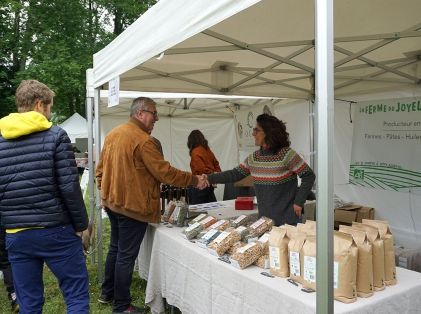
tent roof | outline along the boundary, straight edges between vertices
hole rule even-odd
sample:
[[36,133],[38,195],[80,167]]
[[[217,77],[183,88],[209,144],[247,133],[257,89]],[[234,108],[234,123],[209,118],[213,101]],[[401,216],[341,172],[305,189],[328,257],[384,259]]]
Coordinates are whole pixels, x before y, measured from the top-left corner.
[[178,93],[163,93],[141,92],[120,91],[119,98],[119,106],[108,107],[108,90],[101,90],[100,96],[102,100],[100,109],[101,115],[122,115],[127,116],[131,105],[134,98],[141,97],[148,97],[153,99],[157,104],[157,109],[160,116],[179,117],[193,118],[198,117],[203,117],[204,113],[209,118],[232,118],[235,110],[251,107],[258,104],[275,104],[286,100],[278,98],[265,97],[224,95],[200,94]]
[[66,120],[61,124],[59,126],[64,129],[67,133],[72,143],[75,143],[75,139],[78,138],[87,138],[88,136],[87,120],[77,113],[74,113],[73,115]]
[[[252,95],[309,99],[313,93],[314,71],[314,2],[301,0],[221,0],[217,1],[193,0],[161,0],[150,9],[103,50],[94,55],[94,87],[107,88],[107,81],[120,74],[120,90],[137,91],[187,92],[198,93]],[[335,95],[351,94],[376,91],[420,83],[421,73],[420,63],[421,47],[421,0],[342,0],[334,2]]]

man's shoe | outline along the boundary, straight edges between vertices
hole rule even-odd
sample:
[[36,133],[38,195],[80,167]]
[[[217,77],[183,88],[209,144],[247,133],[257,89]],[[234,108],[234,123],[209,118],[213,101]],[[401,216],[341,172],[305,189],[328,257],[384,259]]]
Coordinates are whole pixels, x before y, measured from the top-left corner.
[[105,305],[109,305],[112,304],[113,300],[113,297],[108,296],[104,295],[100,295],[99,299],[98,297],[98,302],[101,304]]
[[8,294],[10,301],[11,299],[11,308],[13,313],[19,313],[19,306],[17,302],[17,299],[16,294],[14,291],[13,293],[9,293],[9,296]]
[[146,310],[144,308],[138,307],[132,305],[128,305],[130,306],[124,311],[113,311],[112,314],[142,314],[146,313]]
[[16,301],[12,301],[11,304],[12,312],[15,313],[19,313],[19,306],[17,302]]

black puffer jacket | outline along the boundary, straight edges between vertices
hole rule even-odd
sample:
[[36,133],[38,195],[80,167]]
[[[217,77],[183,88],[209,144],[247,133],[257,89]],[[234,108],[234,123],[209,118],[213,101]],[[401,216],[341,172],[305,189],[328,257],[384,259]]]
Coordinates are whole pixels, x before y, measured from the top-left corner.
[[79,178],[74,156],[69,138],[64,130],[57,126],[53,126],[46,130],[25,135],[12,139],[6,139],[0,135],[0,204],[1,224],[7,229],[31,227],[51,227],[72,223],[76,231],[87,229],[88,219],[79,183]]

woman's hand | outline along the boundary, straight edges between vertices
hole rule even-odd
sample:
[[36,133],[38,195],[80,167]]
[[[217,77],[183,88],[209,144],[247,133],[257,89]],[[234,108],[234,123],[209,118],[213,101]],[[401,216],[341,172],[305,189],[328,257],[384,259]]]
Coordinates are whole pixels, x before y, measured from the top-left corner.
[[295,214],[299,217],[301,217],[302,213],[302,207],[298,205],[294,204],[293,207]]

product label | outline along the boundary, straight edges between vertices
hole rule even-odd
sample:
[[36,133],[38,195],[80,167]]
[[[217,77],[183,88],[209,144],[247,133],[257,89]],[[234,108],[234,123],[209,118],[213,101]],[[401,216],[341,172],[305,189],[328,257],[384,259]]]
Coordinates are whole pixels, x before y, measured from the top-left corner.
[[201,221],[200,222],[201,224],[205,226],[212,222],[214,219],[214,217],[210,216],[208,216],[208,217],[204,219]]
[[241,254],[244,254],[247,250],[256,245],[256,243],[250,243],[238,249],[237,252]]
[[278,247],[269,246],[269,256],[270,268],[277,269],[279,270],[280,268],[280,248]]
[[173,212],[171,216],[175,224],[177,221],[177,219],[179,215],[180,207],[176,207]]
[[295,276],[300,276],[300,256],[299,252],[295,252],[291,251],[289,255],[290,263],[290,273]]
[[316,258],[314,257],[308,256],[304,256],[304,280],[308,281],[309,282],[315,282],[316,280]]
[[218,221],[212,225],[211,224],[210,229],[214,229],[218,228],[224,224],[225,222],[226,224],[226,220],[221,220],[219,221]]
[[256,229],[266,221],[262,218],[258,220],[251,225],[250,228],[255,229]]
[[190,226],[185,229],[185,232],[190,232],[195,229],[199,227],[200,226],[202,226],[198,223],[194,223],[194,224]]
[[269,233],[266,233],[262,235],[258,240],[258,242],[263,243],[261,244],[265,244],[269,239]]
[[219,232],[218,230],[214,229],[210,230],[201,238],[205,241],[209,241],[213,236]]
[[198,222],[202,220],[206,217],[208,216],[205,214],[200,214],[200,215],[193,219],[192,222],[194,223]]
[[242,215],[238,217],[233,221],[236,225],[237,224],[241,222],[241,221],[247,218],[247,217],[246,215]]
[[334,284],[333,282],[334,289],[337,289],[339,286],[339,264],[338,262],[334,262],[333,272],[334,271],[333,276]]
[[218,244],[222,242],[230,233],[228,232],[223,232],[213,241]]

